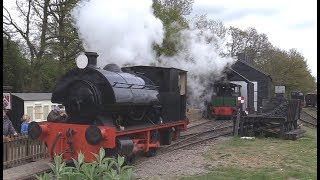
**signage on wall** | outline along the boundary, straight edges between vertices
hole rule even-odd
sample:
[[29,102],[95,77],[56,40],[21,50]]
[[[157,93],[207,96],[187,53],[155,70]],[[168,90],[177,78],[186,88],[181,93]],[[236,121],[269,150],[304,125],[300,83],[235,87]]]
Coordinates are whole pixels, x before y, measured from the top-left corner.
[[7,109],[11,109],[11,94],[9,93],[3,93],[3,107]]
[[285,92],[285,86],[275,86],[275,93],[278,94],[284,94]]

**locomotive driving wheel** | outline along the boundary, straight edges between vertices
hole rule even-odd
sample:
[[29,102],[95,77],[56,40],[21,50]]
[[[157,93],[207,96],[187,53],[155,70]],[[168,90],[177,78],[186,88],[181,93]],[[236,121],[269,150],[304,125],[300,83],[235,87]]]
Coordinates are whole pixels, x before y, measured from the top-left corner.
[[135,153],[131,153],[133,154],[127,155],[125,156],[125,160],[124,160],[126,165],[133,165],[134,164],[136,160],[136,156]]
[[157,152],[156,154],[157,150],[157,148],[150,148],[148,152],[145,153],[145,156],[148,157],[152,157],[156,156]]
[[173,130],[171,129],[166,129],[167,130],[163,130],[161,133],[160,140],[160,144],[165,145],[170,145],[172,141],[173,135]]

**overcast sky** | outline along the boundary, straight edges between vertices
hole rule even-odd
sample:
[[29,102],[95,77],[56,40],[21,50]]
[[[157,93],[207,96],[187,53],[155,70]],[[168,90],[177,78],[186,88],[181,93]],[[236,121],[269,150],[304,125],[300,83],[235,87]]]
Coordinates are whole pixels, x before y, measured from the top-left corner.
[[306,59],[313,76],[317,77],[317,0],[194,0],[193,11],[191,15],[199,14],[207,14],[208,18],[222,21],[227,27],[234,26],[244,30],[249,27],[253,27],[257,29],[258,33],[265,33],[268,37],[270,42],[274,45],[282,49],[287,50],[294,48],[301,52]]

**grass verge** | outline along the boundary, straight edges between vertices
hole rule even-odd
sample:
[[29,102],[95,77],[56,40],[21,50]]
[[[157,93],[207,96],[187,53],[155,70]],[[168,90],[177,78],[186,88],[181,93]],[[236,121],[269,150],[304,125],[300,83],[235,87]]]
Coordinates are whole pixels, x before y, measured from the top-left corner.
[[305,136],[295,141],[277,139],[273,138],[257,138],[253,140],[234,138],[227,140],[223,143],[217,145],[203,155],[207,159],[206,168],[211,171],[209,173],[195,176],[185,177],[180,177],[179,179],[191,180],[196,179],[212,179],[216,180],[223,179],[277,179],[281,180],[286,179],[316,179],[317,175],[317,134],[316,129],[312,129],[305,127],[303,128],[307,131]]

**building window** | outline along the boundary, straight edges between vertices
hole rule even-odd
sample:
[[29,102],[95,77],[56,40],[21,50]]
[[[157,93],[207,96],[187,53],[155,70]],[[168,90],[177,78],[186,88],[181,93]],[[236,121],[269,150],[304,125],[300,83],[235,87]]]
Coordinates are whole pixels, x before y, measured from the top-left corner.
[[58,105],[51,105],[51,110],[56,109],[54,108]]
[[49,105],[45,105],[43,108],[43,120],[47,120],[47,117],[49,113]]
[[31,106],[27,106],[27,115],[31,118],[29,119],[34,120],[33,113],[33,107]]
[[42,120],[42,114],[43,114],[42,110],[42,106],[40,105],[35,105],[35,119],[38,120]]

